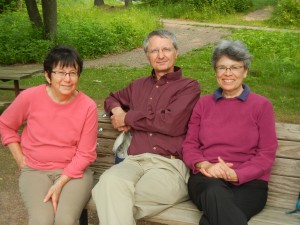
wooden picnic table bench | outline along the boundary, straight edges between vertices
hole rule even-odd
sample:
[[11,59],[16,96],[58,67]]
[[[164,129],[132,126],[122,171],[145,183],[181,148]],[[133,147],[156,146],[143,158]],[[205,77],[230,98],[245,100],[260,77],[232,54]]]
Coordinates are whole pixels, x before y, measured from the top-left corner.
[[[272,169],[272,173],[269,185],[269,190],[267,204],[263,211],[256,215],[249,221],[249,225],[300,225],[300,213],[290,214],[285,213],[294,209],[297,201],[300,190],[300,125],[283,123],[276,123],[277,136],[279,143],[279,147],[277,151],[275,163]],[[112,147],[115,140],[119,133],[111,126],[110,117],[103,117],[103,111],[99,110],[99,127],[97,152],[98,156],[95,162],[90,166],[94,173],[94,179],[97,184],[100,175],[114,164],[114,156],[112,152]],[[154,222],[172,225],[198,225],[201,214],[202,214],[190,200],[174,205],[174,206],[152,217],[143,219],[145,221]],[[80,222],[81,225],[88,225],[87,216],[88,211],[96,211],[96,207],[94,202],[91,197],[82,215]]]
[[15,91],[15,96],[17,96],[20,92],[21,91],[29,87],[27,86],[20,86],[20,80],[24,79],[29,78],[35,74],[40,72],[42,71],[41,69],[33,68],[26,68],[8,67],[0,67],[0,80],[5,82],[9,81],[13,81],[15,83],[12,85],[6,85],[1,84],[0,86],[0,90],[11,90]]

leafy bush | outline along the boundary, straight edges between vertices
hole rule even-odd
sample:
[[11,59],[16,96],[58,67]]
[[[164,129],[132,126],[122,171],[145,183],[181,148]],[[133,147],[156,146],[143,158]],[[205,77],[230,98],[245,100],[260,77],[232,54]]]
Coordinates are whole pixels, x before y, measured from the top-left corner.
[[278,0],[277,5],[273,14],[272,21],[274,23],[278,25],[292,25],[298,27],[300,26],[300,1],[298,0]]
[[40,31],[33,29],[29,21],[26,10],[15,12],[5,13],[0,16],[0,64],[30,63],[41,62],[46,54],[52,46],[59,44],[71,45],[78,49],[81,55],[85,59],[98,57],[104,54],[119,52],[132,49],[141,46],[144,38],[150,32],[160,26],[157,20],[157,15],[150,11],[146,11],[140,12],[139,9],[97,8],[82,2],[62,1],[58,6],[58,30],[55,42],[51,42],[43,39]]
[[19,0],[0,0],[0,13],[3,13],[5,11],[13,11],[17,10],[18,6],[17,8],[18,4],[17,5],[18,1]]

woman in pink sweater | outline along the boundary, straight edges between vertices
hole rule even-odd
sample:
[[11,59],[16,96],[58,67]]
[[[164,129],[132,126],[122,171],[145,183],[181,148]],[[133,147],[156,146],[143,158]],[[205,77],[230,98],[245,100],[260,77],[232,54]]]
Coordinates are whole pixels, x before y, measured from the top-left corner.
[[[0,130],[2,143],[9,148],[21,171],[19,182],[19,188],[29,215],[29,225],[51,225],[56,224],[73,225],[77,224],[82,210],[90,197],[90,192],[93,185],[93,174],[87,167],[96,159],[97,126],[98,124],[96,103],[77,89],[78,80],[82,71],[83,62],[75,49],[65,46],[57,46],[52,49],[44,61],[44,73],[47,83],[42,85],[24,90],[3,113],[0,117]],[[22,134],[18,134],[18,130],[22,125],[26,121]]]
[[242,83],[247,75],[251,60],[251,56],[244,44],[239,41],[232,41],[222,40],[215,49],[212,58],[212,63],[216,73],[216,78],[220,87],[212,94],[201,97],[195,106],[190,120],[187,135],[183,145],[183,160],[191,170],[188,186],[190,198],[203,213],[199,225],[246,225],[248,220],[263,209],[267,201],[268,182],[277,147],[277,140],[275,130],[274,111],[271,103],[264,97],[251,92],[248,86]]

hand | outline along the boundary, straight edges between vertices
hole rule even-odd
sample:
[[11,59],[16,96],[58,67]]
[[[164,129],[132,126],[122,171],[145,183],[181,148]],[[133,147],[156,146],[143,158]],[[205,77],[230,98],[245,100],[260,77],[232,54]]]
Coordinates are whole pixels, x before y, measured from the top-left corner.
[[114,128],[117,129],[121,128],[121,130],[124,129],[128,129],[124,127],[126,127],[125,120],[126,113],[125,112],[122,114],[116,115],[112,115],[111,117],[111,121]]
[[123,132],[121,131],[127,132],[132,128],[129,126],[125,126],[117,128],[118,131]]
[[212,177],[217,178],[224,179],[224,180],[233,182],[238,181],[238,180],[237,176],[235,172],[231,167],[234,165],[231,163],[225,163],[219,156],[218,158],[218,163],[210,163],[206,161],[202,162],[200,162],[195,165],[198,170],[204,175],[208,177]]
[[44,202],[46,202],[50,200],[51,198],[52,202],[53,208],[54,213],[56,213],[59,200],[60,195],[64,185],[70,180],[71,180],[71,178],[65,175],[62,175],[50,188],[43,201]]

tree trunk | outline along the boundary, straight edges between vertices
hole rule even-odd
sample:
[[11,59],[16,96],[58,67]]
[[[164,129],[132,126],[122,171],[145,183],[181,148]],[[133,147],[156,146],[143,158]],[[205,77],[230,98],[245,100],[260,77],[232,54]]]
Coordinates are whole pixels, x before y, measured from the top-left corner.
[[125,0],[125,7],[127,7],[131,5],[132,5],[132,0]]
[[104,4],[104,0],[94,0],[94,6],[103,6]]
[[57,30],[57,1],[55,0],[42,0],[43,17],[44,23],[44,27],[45,35],[46,39],[48,39],[52,41],[55,39]]
[[25,0],[25,2],[29,18],[33,26],[37,28],[42,28],[43,26],[42,20],[39,12],[38,9],[37,5],[36,0]]

